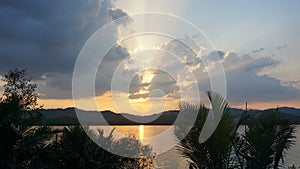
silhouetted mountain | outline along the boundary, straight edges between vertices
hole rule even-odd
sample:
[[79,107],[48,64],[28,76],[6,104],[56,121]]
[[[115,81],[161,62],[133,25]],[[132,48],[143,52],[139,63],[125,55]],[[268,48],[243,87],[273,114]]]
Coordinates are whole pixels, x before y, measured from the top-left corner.
[[[45,119],[47,125],[70,125],[79,124],[78,118],[81,124],[98,125],[106,125],[107,123],[111,125],[135,125],[139,124],[154,125],[169,125],[173,124],[176,119],[179,112],[178,110],[171,110],[156,114],[146,116],[142,116],[134,115],[126,113],[115,113],[111,111],[107,110],[99,112],[100,111],[87,111],[74,108],[67,108],[65,109],[45,109],[39,110],[42,114]],[[294,123],[300,124],[300,109],[289,107],[281,107],[277,109],[282,113],[282,115],[288,118]],[[237,108],[231,108],[231,114],[234,119],[238,117],[245,111]],[[262,110],[252,109],[254,110],[248,110],[248,114],[254,117],[258,115]],[[266,111],[271,110],[267,109]]]

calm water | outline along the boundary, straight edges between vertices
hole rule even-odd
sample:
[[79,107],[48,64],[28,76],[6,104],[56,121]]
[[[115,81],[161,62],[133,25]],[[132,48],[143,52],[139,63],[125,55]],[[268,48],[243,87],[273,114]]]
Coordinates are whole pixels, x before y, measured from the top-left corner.
[[[176,138],[173,134],[173,126],[148,126],[138,125],[136,126],[115,126],[111,127],[107,126],[92,126],[91,129],[103,129],[107,136],[111,130],[115,127],[116,129],[114,133],[114,138],[121,138],[125,136],[134,136],[140,140],[144,144],[150,144],[155,152],[159,154],[155,159],[155,164],[156,168],[187,168],[187,164],[186,159],[180,156],[179,152],[173,146],[175,143]],[[289,150],[285,159],[285,164],[290,165],[295,164],[296,166],[300,166],[300,124],[296,128],[296,144]],[[239,129],[240,132],[243,132],[244,128],[242,125]]]

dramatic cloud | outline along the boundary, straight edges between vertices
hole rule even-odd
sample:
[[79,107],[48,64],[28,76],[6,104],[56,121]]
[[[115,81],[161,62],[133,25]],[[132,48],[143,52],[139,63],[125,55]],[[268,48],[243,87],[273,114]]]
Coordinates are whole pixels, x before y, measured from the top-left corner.
[[[71,94],[71,80],[73,68],[77,57],[81,48],[90,35],[91,35],[103,25],[114,20],[127,15],[124,11],[115,7],[113,3],[108,0],[98,1],[100,0],[76,0],[71,3],[66,1],[55,0],[51,1],[30,1],[32,2],[4,0],[0,2],[0,19],[2,23],[0,29],[0,75],[2,75],[12,68],[27,68],[30,74],[35,80],[39,80],[39,91],[45,94],[43,98],[70,98]],[[117,59],[117,57],[126,55],[127,51],[120,46],[115,46],[109,53],[106,59],[109,61]],[[126,25],[132,21],[123,19],[116,25]],[[61,92],[57,92],[58,95],[54,95],[52,89],[56,89]],[[116,40],[118,35],[116,33]]]
[[[245,101],[252,102],[282,101],[297,100],[300,98],[300,90],[296,88],[300,81],[282,82],[280,80],[263,73],[263,69],[273,69],[280,64],[280,61],[275,60],[271,57],[266,56],[254,57],[250,55],[238,55],[237,53],[230,51],[214,51],[207,55],[205,55],[200,58],[190,51],[190,49],[179,44],[174,45],[174,40],[169,42],[164,49],[168,49],[172,52],[183,58],[185,64],[189,66],[197,80],[199,89],[202,91],[211,90],[210,82],[210,78],[207,72],[209,70],[214,70],[209,66],[213,66],[215,62],[221,62],[223,65],[226,77],[228,98],[232,103],[237,104],[244,103]],[[255,54],[264,50],[262,47],[252,52]],[[161,84],[159,88],[168,89],[168,85]],[[181,68],[177,63],[173,67],[177,67],[177,70]],[[172,66],[172,61],[168,62],[170,67]],[[209,65],[204,65],[204,63],[209,63]],[[196,69],[194,65],[200,65],[196,67]],[[212,76],[218,76],[217,74]]]
[[280,63],[269,57],[254,58],[248,55],[240,56],[232,52],[228,52],[224,58],[223,62],[224,64],[226,76],[228,93],[228,97],[232,102],[237,103],[242,103],[246,101],[250,102],[271,101],[283,101],[299,99],[300,97],[300,91],[294,87],[286,86],[281,85],[281,81],[280,80],[265,74],[260,75],[260,72],[265,68],[274,68]]
[[[175,79],[174,79],[167,73],[160,70],[154,70],[151,72],[151,76],[154,76],[152,77],[150,82],[143,82],[143,79],[147,73],[142,73],[138,76],[135,76],[132,80],[132,82],[129,89],[129,99],[149,98],[151,91],[158,90],[162,91],[163,96],[159,95],[159,97],[172,98],[170,99],[179,98],[178,93],[180,89],[179,88]],[[156,97],[155,95],[151,95],[152,97]]]
[[[240,55],[231,51],[208,51],[206,47],[201,45],[196,36],[191,38],[183,35],[181,38],[170,40],[166,43],[161,44],[156,51],[134,55],[134,50],[139,44],[136,40],[132,39],[125,42],[119,42],[109,50],[99,67],[95,81],[96,95],[100,96],[111,90],[112,78],[116,69],[125,60],[126,64],[121,67],[123,75],[118,79],[121,85],[126,81],[130,81],[129,92],[120,88],[120,92],[128,93],[129,99],[148,98],[152,90],[159,89],[164,93],[163,97],[173,99],[180,98],[180,86],[193,91],[193,85],[197,81],[200,91],[206,91],[211,89],[210,79],[208,71],[213,70],[216,63],[221,62],[224,67],[227,83],[228,99],[234,103],[267,101],[296,100],[300,99],[299,80],[284,82],[261,72],[267,68],[271,70],[281,63],[270,57],[265,56],[266,49],[262,48],[255,49],[248,55]],[[14,68],[28,68],[29,74],[37,81],[39,86],[38,90],[42,94],[42,98],[51,99],[68,99],[72,98],[71,92],[73,68],[79,52],[86,41],[93,33],[107,23],[124,16],[128,16],[126,12],[118,8],[110,0],[76,0],[71,2],[58,0],[46,1],[36,1],[32,2],[3,0],[0,3],[0,18],[2,22],[0,28],[0,76]],[[135,20],[129,19],[117,20],[115,28],[112,32],[117,43],[121,33],[119,27],[124,28]],[[169,71],[153,70],[147,76],[141,72],[136,72],[146,61]],[[131,73],[138,73],[133,79],[129,79]],[[195,92],[185,94],[193,98]],[[277,46],[278,50],[286,47],[286,45]],[[172,78],[170,74],[176,75]]]
[[[114,73],[118,66],[123,60],[124,59],[129,56],[127,50],[122,47],[118,45],[114,47],[106,54],[101,63],[99,66],[98,72],[95,80],[96,82],[95,88],[96,92],[96,96],[101,95],[108,91],[111,91],[111,88],[112,78],[114,74]],[[123,79],[126,80],[130,80],[128,79]]]

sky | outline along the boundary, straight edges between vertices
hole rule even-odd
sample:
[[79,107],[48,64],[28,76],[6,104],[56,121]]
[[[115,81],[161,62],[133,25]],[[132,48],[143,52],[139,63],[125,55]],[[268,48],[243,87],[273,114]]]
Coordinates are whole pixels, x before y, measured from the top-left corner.
[[[74,106],[72,94],[72,79],[76,61],[82,49],[91,36],[98,30],[111,23],[111,28],[105,36],[98,42],[104,46],[111,41],[116,44],[108,50],[100,64],[96,65],[97,73],[95,80],[95,96],[83,94],[75,99],[80,100],[76,107],[89,110],[95,109],[90,102],[91,98],[96,100],[99,110],[109,109],[118,112],[124,112],[138,114],[151,114],[162,110],[177,109],[180,101],[198,102],[197,97],[201,98],[201,102],[208,102],[205,98],[205,91],[210,90],[212,75],[208,71],[222,71],[216,66],[221,63],[226,81],[226,96],[231,106],[243,108],[246,100],[250,108],[265,108],[281,106],[287,106],[300,107],[300,55],[300,38],[299,1],[281,1],[277,0],[257,1],[238,1],[216,2],[199,0],[167,0],[163,1],[129,0],[76,0],[71,2],[57,0],[47,1],[41,0],[19,1],[1,0],[0,5],[0,76],[15,68],[26,68],[33,81],[38,84],[37,90],[40,95],[39,103],[46,108],[62,108]],[[196,35],[188,24],[184,25],[179,22],[175,27],[172,22],[164,22],[164,17],[149,19],[138,17],[146,12],[155,12],[194,25],[201,31],[202,35]],[[132,32],[138,32],[143,29],[156,30],[167,33],[178,32],[182,33],[175,38],[153,34],[146,34],[124,38]],[[165,70],[145,69],[145,65],[153,65],[161,67]],[[116,82],[111,78],[120,71]],[[87,71],[83,73],[88,74],[91,67],[85,67]],[[195,92],[196,88],[200,91],[199,95]],[[98,62],[91,59],[91,63]],[[185,44],[189,45],[193,51],[189,48]]]

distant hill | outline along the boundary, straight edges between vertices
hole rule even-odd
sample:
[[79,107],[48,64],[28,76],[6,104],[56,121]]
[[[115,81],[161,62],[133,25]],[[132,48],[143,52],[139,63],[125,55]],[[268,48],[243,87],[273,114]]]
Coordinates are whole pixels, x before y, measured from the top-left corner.
[[[114,125],[135,125],[139,124],[158,125],[168,125],[173,124],[177,117],[179,111],[168,111],[157,114],[146,116],[139,116],[126,113],[115,113],[111,111],[107,110],[99,112],[97,111],[87,111],[74,108],[68,108],[64,109],[43,109],[39,110],[43,116],[45,121],[47,125],[70,125],[79,124],[77,116],[81,119],[81,124],[96,125],[103,125],[107,124]],[[105,121],[101,118],[101,114],[104,117]],[[76,113],[77,110],[77,115]]]
[[[98,112],[100,111],[87,111],[74,108],[68,108],[64,109],[43,109],[38,111],[42,113],[47,125],[70,125],[79,124],[77,116],[81,119],[81,124],[94,125],[103,125],[107,124],[114,125],[135,125],[139,124],[152,125],[169,125],[173,124],[176,119],[179,112],[178,110],[173,110],[167,111],[160,113],[147,116],[142,116],[134,115],[126,113],[115,113],[109,110]],[[294,124],[300,124],[300,109],[289,107],[280,107],[278,112],[281,112],[283,116],[285,116],[291,120]],[[245,111],[241,109],[233,108],[231,110],[231,114],[234,119],[238,117]],[[248,110],[249,116],[257,116],[262,110]],[[101,119],[101,115],[103,116],[105,120]],[[263,110],[264,112],[271,109]],[[78,114],[74,111],[76,110]]]

